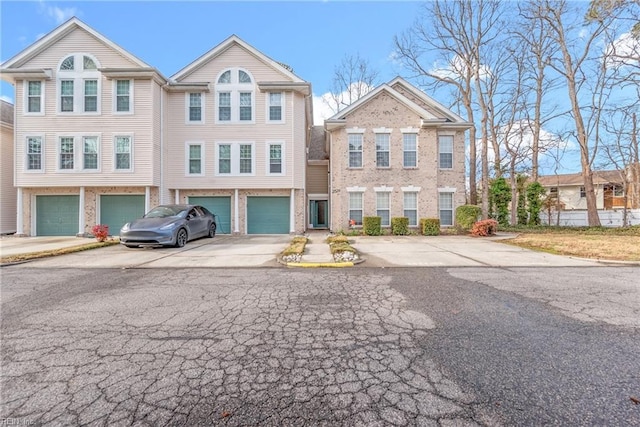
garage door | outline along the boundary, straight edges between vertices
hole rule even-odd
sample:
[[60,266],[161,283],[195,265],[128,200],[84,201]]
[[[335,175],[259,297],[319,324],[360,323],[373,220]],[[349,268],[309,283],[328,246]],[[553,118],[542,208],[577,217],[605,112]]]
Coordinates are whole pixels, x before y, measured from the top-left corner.
[[289,225],[290,205],[290,197],[247,197],[247,234],[288,234],[290,229]]
[[36,236],[74,236],[78,233],[79,223],[79,196],[75,195],[67,195],[63,196],[36,196]]
[[231,234],[231,197],[212,197],[189,197],[188,200],[190,204],[200,205],[208,209],[217,216],[217,232],[220,234]]
[[100,223],[105,224],[109,226],[109,234],[115,236],[119,234],[120,229],[124,224],[142,216],[145,214],[145,195],[102,195],[100,198]]

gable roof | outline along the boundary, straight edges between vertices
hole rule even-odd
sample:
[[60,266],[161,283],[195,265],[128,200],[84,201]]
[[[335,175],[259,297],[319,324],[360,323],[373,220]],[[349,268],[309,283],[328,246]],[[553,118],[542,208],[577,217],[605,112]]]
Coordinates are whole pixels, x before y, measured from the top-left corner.
[[149,69],[153,68],[115,43],[94,30],[76,17],[73,17],[68,20],[35,42],[2,64],[1,65],[2,69],[18,68],[57,42],[76,29],[81,29],[88,33],[101,42],[115,50],[138,66]]
[[[340,127],[345,123],[347,116],[368,103],[381,93],[385,92],[400,102],[420,116],[422,120],[422,126],[429,125],[440,125],[449,127],[468,128],[474,126],[443,106],[403,79],[397,77],[390,82],[380,85],[373,90],[350,105],[325,121],[328,129]],[[391,86],[400,84],[412,93],[421,99],[426,104],[442,114],[443,117],[438,117],[420,105],[410,99]]]
[[235,35],[231,36],[204,54],[172,76],[170,80],[179,81],[183,79],[223,53],[231,47],[235,45],[239,46],[265,64],[276,70],[294,82],[299,83],[307,83],[281,64],[265,55]]
[[[573,173],[569,174],[547,175],[538,177],[538,182],[544,187],[569,186],[584,186],[584,181],[582,173]],[[617,170],[610,170],[606,171],[592,171],[593,181],[594,185],[605,184],[619,184],[623,181],[622,176],[622,172]]]

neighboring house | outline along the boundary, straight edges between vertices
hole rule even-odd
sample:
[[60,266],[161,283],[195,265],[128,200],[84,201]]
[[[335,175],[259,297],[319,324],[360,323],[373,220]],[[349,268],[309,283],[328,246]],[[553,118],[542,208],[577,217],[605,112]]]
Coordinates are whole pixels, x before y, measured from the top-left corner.
[[2,78],[14,84],[16,117],[15,185],[17,189],[17,234],[34,235],[87,235],[95,223],[109,224],[110,234],[117,234],[123,222],[139,216],[161,200],[162,182],[161,158],[162,146],[162,92],[167,80],[156,70],[101,35],[77,19],[72,18],[12,58],[2,64]]
[[327,135],[323,126],[314,126],[311,131],[308,150],[307,161],[307,167],[306,186],[308,206],[308,222],[307,227],[310,229],[328,229],[329,225],[329,155]]
[[351,219],[360,227],[364,216],[381,216],[383,227],[389,227],[392,217],[408,217],[410,226],[417,227],[421,218],[439,218],[442,227],[453,226],[456,207],[465,203],[465,133],[472,125],[401,78],[397,78],[388,83],[381,85],[325,122],[325,127],[329,135],[330,157],[330,188],[331,230],[336,231],[349,229]]
[[305,229],[305,165],[308,130],[311,126],[310,84],[302,80],[282,65],[267,57],[237,37],[232,36],[172,76],[167,88],[167,153],[168,165],[165,177],[166,187],[175,202],[199,203],[219,215],[219,225],[221,233],[273,234],[302,233]]
[[16,192],[13,181],[14,169],[14,106],[4,100],[0,100],[0,173],[0,234],[12,234],[16,232]]
[[72,18],[3,64],[1,68],[2,78],[14,84],[16,105],[15,184],[17,188],[17,235],[87,235],[95,223],[108,224],[111,234],[116,234],[124,223],[143,214],[158,203],[201,203],[219,215],[221,233],[279,233],[302,232],[305,228],[305,180],[306,146],[311,126],[311,87],[285,67],[270,59],[233,35],[167,80],[153,68],[104,37],[76,18]]
[[[586,195],[583,182],[582,173],[566,174],[539,176],[538,181],[546,190],[552,201],[560,210],[586,210]],[[597,209],[602,210],[619,209],[624,208],[625,199],[624,176],[626,172],[614,170],[606,171],[593,171],[593,180],[596,198]],[[627,208],[634,209],[640,208],[640,202],[637,197],[630,197],[640,187],[640,183],[631,181],[627,189]]]

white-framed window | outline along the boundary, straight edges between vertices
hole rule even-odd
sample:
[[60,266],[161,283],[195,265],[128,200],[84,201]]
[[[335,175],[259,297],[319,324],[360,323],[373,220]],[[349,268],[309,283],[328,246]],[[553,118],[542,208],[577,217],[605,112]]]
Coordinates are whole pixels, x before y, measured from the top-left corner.
[[418,222],[417,207],[418,193],[413,191],[408,192],[403,192],[403,216],[409,218],[409,226],[417,226]]
[[376,155],[376,166],[379,168],[390,168],[390,133],[375,133]]
[[580,198],[586,198],[586,191],[584,186],[581,186],[580,189]]
[[267,157],[266,162],[267,167],[266,174],[269,175],[285,175],[284,154],[284,143],[280,141],[269,142],[269,140],[266,145],[266,153]]
[[186,142],[185,159],[186,168],[186,172],[185,172],[187,176],[204,176],[203,158],[204,159],[204,142]]
[[98,136],[83,136],[82,139],[82,148],[83,162],[82,166],[84,171],[99,171],[100,167],[100,151],[99,140]]
[[439,159],[439,169],[453,169],[453,149],[454,135],[438,135]]
[[450,192],[439,192],[439,217],[441,226],[453,226],[453,197],[454,193]]
[[63,136],[59,137],[58,150],[58,169],[62,171],[74,170],[75,164],[75,152],[74,148],[75,144],[74,137],[70,136]]
[[386,191],[380,191],[376,193],[376,216],[381,217],[381,226],[390,226],[390,193]]
[[363,223],[363,202],[364,192],[355,191],[353,192],[349,192],[349,222],[354,221],[356,225],[361,226]]
[[284,94],[281,92],[267,92],[267,110],[266,114],[268,123],[284,123]]
[[187,112],[186,123],[204,123],[204,94],[200,92],[195,93],[185,93],[185,100],[187,107]]
[[129,135],[118,135],[114,137],[114,169],[117,171],[133,171],[133,137]]
[[62,59],[58,68],[57,76],[58,106],[58,113],[63,114],[69,114],[73,113],[82,114],[100,114],[101,96],[101,74],[98,70],[99,66],[96,58],[89,54],[83,53],[75,53],[69,55]]
[[363,168],[363,133],[348,133],[348,137],[349,155],[348,164],[349,168]]
[[215,175],[220,176],[251,176],[255,175],[255,142],[216,142],[215,162],[216,166]]
[[44,115],[44,107],[45,81],[26,81],[25,84],[25,115]]
[[43,136],[26,136],[26,161],[25,166],[27,171],[33,171],[44,172],[44,160],[43,156],[44,150]]
[[216,122],[221,123],[254,123],[255,119],[255,87],[253,78],[248,71],[238,68],[230,68],[219,74],[216,80],[215,90],[216,90],[217,109]]
[[114,112],[117,114],[129,114],[133,113],[133,80],[114,80]]
[[417,168],[417,133],[403,133],[403,168]]

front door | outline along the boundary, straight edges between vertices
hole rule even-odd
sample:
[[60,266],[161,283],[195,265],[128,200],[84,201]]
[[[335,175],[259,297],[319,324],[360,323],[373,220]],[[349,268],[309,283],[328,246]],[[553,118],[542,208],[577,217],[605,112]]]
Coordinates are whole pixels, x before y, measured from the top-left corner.
[[310,203],[311,225],[312,223],[313,228],[328,228],[328,201],[324,200],[311,200]]

